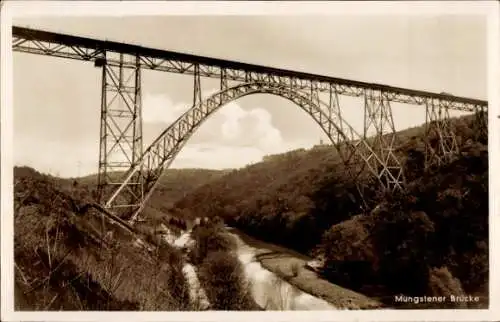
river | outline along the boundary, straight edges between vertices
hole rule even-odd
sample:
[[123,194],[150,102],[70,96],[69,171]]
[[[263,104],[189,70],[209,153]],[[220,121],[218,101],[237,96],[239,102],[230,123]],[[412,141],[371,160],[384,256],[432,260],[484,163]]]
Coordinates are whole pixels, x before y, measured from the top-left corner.
[[256,249],[244,242],[238,235],[231,233],[235,238],[237,242],[237,251],[238,258],[243,265],[246,277],[250,284],[253,297],[258,305],[267,310],[333,310],[338,309],[331,304],[323,300],[302,291],[263,267],[261,263],[256,259]]
[[[256,303],[265,310],[334,310],[338,308],[325,301],[300,290],[270,271],[264,268],[256,258],[257,250],[243,241],[238,235],[232,232],[228,231],[234,237],[237,246],[235,252],[244,269],[245,276],[251,287],[251,293]],[[184,268],[185,276],[191,288],[191,292],[192,296],[198,295],[200,301],[207,305],[209,304],[200,285],[194,268],[190,264],[186,263]],[[168,228],[164,226],[164,240],[175,247],[180,248],[190,247],[193,242],[188,231],[181,234],[175,238]]]

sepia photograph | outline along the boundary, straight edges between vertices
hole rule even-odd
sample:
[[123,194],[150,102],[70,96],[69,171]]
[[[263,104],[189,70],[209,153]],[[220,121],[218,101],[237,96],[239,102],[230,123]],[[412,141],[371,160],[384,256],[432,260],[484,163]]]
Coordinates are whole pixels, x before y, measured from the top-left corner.
[[[479,1],[460,11],[449,9],[417,15],[409,9],[399,14],[377,10],[372,14],[340,14],[332,3],[331,15],[313,8],[310,13],[283,14],[270,2],[259,7],[235,4],[229,15],[217,4],[203,12],[171,11],[165,5],[155,12],[151,3],[116,13],[132,3],[88,2],[82,14],[62,2],[60,12],[56,12],[58,1],[46,4],[55,13],[14,14],[23,6],[6,2],[1,9],[12,7],[8,22],[2,21],[2,47],[2,87],[11,100],[2,102],[2,298],[10,293],[9,313],[78,311],[139,312],[248,312],[322,311],[323,317],[339,318],[338,312],[407,312],[399,319],[410,320],[409,310],[483,310],[489,313],[493,308],[491,264],[491,163],[488,146],[498,112],[492,112],[489,54],[493,47],[488,32],[497,3]],[[197,5],[211,7],[209,1]]]

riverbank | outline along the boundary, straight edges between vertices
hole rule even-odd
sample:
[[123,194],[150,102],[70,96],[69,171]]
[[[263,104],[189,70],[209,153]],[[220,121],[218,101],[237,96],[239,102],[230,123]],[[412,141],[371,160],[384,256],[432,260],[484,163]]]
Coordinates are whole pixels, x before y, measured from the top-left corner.
[[383,306],[379,302],[359,293],[352,291],[331,283],[305,267],[306,262],[312,259],[304,255],[277,245],[261,241],[249,236],[235,228],[227,227],[228,231],[235,235],[245,244],[252,248],[255,254],[255,258],[263,268],[275,274],[280,278],[289,283],[298,289],[312,296],[325,301],[329,303],[337,309],[374,309]]
[[277,274],[263,267],[261,263],[256,258],[256,249],[248,245],[237,234],[229,233],[234,238],[236,245],[235,252],[244,269],[245,275],[248,282],[253,299],[259,306],[266,310],[280,311],[287,310],[337,310],[338,308],[326,301],[301,290],[287,281]]

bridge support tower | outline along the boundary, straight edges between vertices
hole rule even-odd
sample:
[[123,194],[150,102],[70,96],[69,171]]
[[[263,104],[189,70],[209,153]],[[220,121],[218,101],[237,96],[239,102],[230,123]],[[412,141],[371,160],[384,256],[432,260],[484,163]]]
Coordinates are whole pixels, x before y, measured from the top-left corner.
[[425,145],[425,167],[428,168],[435,165],[439,166],[448,162],[458,153],[458,146],[455,132],[450,122],[449,107],[447,103],[436,99],[428,99],[426,103],[426,122]]
[[100,121],[100,145],[97,195],[100,203],[104,203],[110,195],[116,188],[125,183],[124,192],[120,198],[111,208],[115,213],[127,212],[131,208],[135,208],[143,199],[143,178],[139,173],[129,180],[125,182],[125,172],[139,162],[143,152],[141,78],[140,57],[107,52],[95,61],[95,66],[102,68],[101,116]]
[[[378,174],[378,178],[383,187],[387,191],[392,191],[402,189],[404,182],[403,168],[398,158],[395,153],[396,141],[396,134],[390,101],[386,93],[376,90],[366,89],[364,95],[364,124],[363,137],[371,147],[372,150],[365,163],[371,163],[373,168],[377,169]],[[376,161],[377,155],[380,161]]]

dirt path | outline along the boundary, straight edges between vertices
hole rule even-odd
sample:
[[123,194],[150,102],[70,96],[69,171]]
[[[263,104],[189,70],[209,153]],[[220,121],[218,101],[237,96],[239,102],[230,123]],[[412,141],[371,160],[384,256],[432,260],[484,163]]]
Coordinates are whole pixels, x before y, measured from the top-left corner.
[[316,273],[306,268],[305,265],[311,258],[283,247],[255,239],[234,228],[228,228],[228,231],[236,235],[245,243],[254,249],[256,258],[264,268],[274,273],[289,283],[302,291],[324,300],[339,309],[373,309],[381,306],[380,303],[366,296],[331,283],[317,275]]

